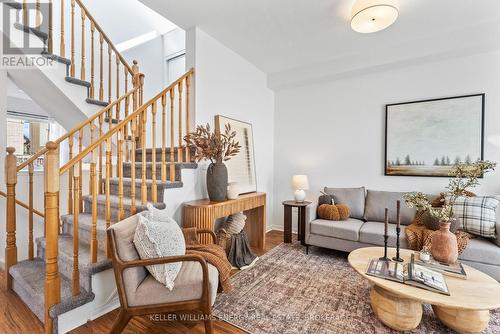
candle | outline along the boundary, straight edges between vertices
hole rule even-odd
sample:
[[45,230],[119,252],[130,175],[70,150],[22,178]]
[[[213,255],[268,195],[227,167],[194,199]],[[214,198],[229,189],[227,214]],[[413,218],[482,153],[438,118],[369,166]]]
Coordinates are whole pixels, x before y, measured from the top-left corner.
[[389,212],[388,208],[385,208],[385,221],[384,219],[385,227],[385,234],[383,235],[387,236],[388,234],[388,210]]
[[400,204],[401,204],[399,199],[397,202],[397,228],[400,228]]

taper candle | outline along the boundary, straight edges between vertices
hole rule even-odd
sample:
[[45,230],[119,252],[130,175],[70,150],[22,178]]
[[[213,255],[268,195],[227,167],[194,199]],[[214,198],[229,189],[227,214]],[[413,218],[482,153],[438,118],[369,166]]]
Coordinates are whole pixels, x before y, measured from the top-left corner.
[[388,234],[388,210],[389,212],[388,208],[385,208],[385,221],[384,219],[385,227],[385,231],[384,229],[385,234],[383,235],[387,236]]
[[400,225],[400,206],[401,204],[399,199],[397,202],[397,226],[399,229]]

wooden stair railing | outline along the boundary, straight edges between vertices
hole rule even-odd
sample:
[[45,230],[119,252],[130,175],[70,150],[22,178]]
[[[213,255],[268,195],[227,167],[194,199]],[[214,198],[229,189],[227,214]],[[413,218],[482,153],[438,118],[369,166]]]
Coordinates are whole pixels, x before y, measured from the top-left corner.
[[[87,80],[90,84],[88,98],[95,100],[111,102],[128,92],[130,83],[132,83],[134,74],[133,68],[125,59],[81,0],[49,0],[42,5],[48,5],[48,18],[47,31],[41,31],[47,35],[45,40],[47,53],[70,59],[69,77],[83,81]],[[36,13],[33,18],[29,14],[29,4],[28,0],[22,0],[21,21],[24,26],[40,31],[46,27],[42,23],[41,11],[41,2],[37,0],[35,4]],[[54,30],[54,22],[58,25]]]
[[[184,135],[189,136],[190,128],[190,98],[191,82],[194,71],[191,69],[147,102],[143,104],[143,93],[144,75],[139,72],[138,65],[134,63],[133,89],[57,140],[47,143],[46,147],[17,167],[13,148],[7,148],[8,154],[5,161],[7,190],[7,218],[6,271],[17,262],[16,225],[16,197],[15,190],[18,172],[24,168],[29,166],[30,188],[30,205],[27,205],[30,216],[37,213],[45,219],[46,267],[45,294],[45,330],[48,334],[52,329],[52,321],[48,313],[50,308],[60,302],[60,280],[57,260],[59,243],[61,201],[67,202],[68,214],[74,215],[73,232],[73,264],[72,291],[74,296],[80,294],[79,271],[78,215],[83,209],[82,200],[83,184],[88,184],[92,202],[92,219],[90,251],[92,264],[97,261],[98,246],[97,235],[97,194],[104,194],[106,199],[106,227],[111,225],[110,186],[110,179],[114,176],[118,177],[119,219],[125,218],[123,195],[123,171],[124,161],[131,162],[131,208],[128,214],[134,214],[136,206],[136,177],[141,180],[140,204],[145,205],[147,201],[146,171],[148,167],[146,147],[151,148],[152,162],[152,184],[151,201],[157,203],[156,185],[160,182],[174,182],[176,178],[175,163],[191,162],[189,145],[183,145]],[[44,156],[44,191],[45,207],[41,213],[33,208],[33,162]],[[137,148],[142,149],[142,169],[140,175],[135,175],[136,153]],[[68,160],[61,168],[60,162],[61,150],[66,144]],[[60,180],[68,175],[68,189],[60,189]],[[85,164],[91,165],[88,181],[82,171]],[[29,248],[33,245],[32,219],[30,217]],[[156,163],[161,161],[160,180],[157,180]],[[11,277],[7,273],[6,286],[11,288]],[[161,129],[161,138],[157,136],[157,129]],[[158,114],[161,114],[161,123],[157,123]],[[114,110],[117,124],[112,121]],[[107,117],[109,121],[107,126],[103,123]],[[105,244],[107,253],[109,257],[109,246]],[[170,164],[169,174],[165,167]],[[78,149],[74,146],[78,140]],[[170,156],[167,161],[167,150]]]

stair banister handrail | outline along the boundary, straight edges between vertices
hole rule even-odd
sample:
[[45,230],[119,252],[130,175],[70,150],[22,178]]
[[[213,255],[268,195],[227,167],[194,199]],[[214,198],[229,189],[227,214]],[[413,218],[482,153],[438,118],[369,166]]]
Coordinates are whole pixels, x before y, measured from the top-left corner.
[[[119,99],[115,100],[110,104],[89,118],[82,122],[71,130],[54,141],[57,144],[59,144],[71,136],[75,134],[86,126],[90,124],[97,119],[102,115],[107,112],[111,111],[116,105],[122,102],[125,98],[129,97],[140,89],[140,87],[136,87],[131,90],[125,94],[120,97]],[[18,172],[25,168],[34,161],[38,158],[43,155],[47,152],[47,148],[43,147],[26,161],[17,166],[17,170]]]
[[85,13],[85,15],[90,19],[88,20],[92,21],[96,28],[113,50],[118,58],[119,58],[122,64],[127,68],[128,72],[132,75],[134,74],[132,68],[117,49],[110,39],[101,27],[97,22],[96,20],[82,2],[81,0],[75,0],[76,2]]
[[[16,198],[16,204],[28,210],[29,210],[29,205],[22,201]],[[33,213],[37,215],[42,218],[46,217],[45,216],[44,213],[43,213],[36,209],[33,209]],[[0,192],[0,196],[4,197],[5,199],[7,196],[7,194],[5,192],[1,191]]]
[[194,69],[192,68],[188,71],[178,79],[172,83],[170,85],[148,101],[142,105],[106,133],[99,137],[100,138],[90,145],[60,168],[60,175],[62,175],[68,171],[72,167],[73,167],[90,153],[96,149],[108,139],[114,135],[127,124],[131,121],[155,102],[159,100],[164,95],[171,90],[175,88],[178,84],[182,82],[189,76],[194,73]]

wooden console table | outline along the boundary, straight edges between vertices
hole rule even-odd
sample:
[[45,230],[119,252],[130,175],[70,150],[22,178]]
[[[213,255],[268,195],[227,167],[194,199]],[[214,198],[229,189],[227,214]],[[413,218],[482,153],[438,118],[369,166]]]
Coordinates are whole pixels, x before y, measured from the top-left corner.
[[[247,217],[245,228],[249,238],[250,245],[264,250],[265,244],[266,220],[266,193],[251,193],[239,196],[237,200],[229,200],[222,202],[212,202],[207,199],[200,200],[184,203],[183,210],[183,227],[196,227],[202,229],[209,229],[214,230],[214,223],[216,219],[226,217],[234,213],[243,212]],[[202,237],[201,243],[206,243],[210,242],[208,235]]]

